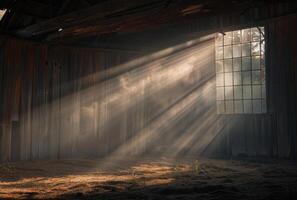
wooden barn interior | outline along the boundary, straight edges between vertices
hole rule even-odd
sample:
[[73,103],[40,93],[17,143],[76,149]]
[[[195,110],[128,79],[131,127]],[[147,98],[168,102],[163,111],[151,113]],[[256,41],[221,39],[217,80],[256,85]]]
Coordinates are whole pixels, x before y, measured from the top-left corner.
[[297,199],[297,1],[290,0],[70,0],[0,0],[0,199],[145,199],[149,200],[196,199],[246,199],[250,200]]

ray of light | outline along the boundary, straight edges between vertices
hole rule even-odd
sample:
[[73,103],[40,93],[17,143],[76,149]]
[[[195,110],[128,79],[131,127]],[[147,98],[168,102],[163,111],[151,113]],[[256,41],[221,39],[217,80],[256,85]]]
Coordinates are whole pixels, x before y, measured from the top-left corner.
[[[214,62],[214,46],[212,40],[208,40],[211,36],[195,41],[191,41],[115,67],[81,78],[80,83],[85,86],[78,92],[64,96],[35,110],[44,109],[52,110],[51,120],[55,122],[60,117],[60,132],[63,145],[52,140],[52,148],[62,148],[61,145],[69,147],[73,155],[80,155],[80,148],[93,146],[93,150],[99,149],[105,153],[105,159],[103,163],[110,163],[126,156],[140,156],[144,154],[154,154],[158,152],[159,156],[175,156],[190,153],[202,154],[208,146],[220,133],[224,126],[216,112]],[[38,126],[41,119],[33,117],[32,126]],[[90,78],[94,78],[95,84],[87,86]],[[74,81],[65,86],[76,83]],[[222,124],[217,126],[213,124]]]

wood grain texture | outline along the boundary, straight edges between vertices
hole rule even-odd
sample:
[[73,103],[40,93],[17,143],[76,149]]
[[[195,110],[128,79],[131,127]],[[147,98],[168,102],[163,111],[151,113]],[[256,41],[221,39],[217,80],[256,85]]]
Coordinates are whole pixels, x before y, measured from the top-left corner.
[[[142,78],[141,66],[148,66],[139,62],[133,70],[123,64],[133,61],[142,54],[60,46],[53,46],[12,39],[5,39],[0,48],[0,90],[0,161],[51,159],[78,157],[104,156],[121,150],[129,155],[145,152],[159,154],[164,152],[173,153],[181,146],[173,144],[178,140],[185,142],[192,134],[192,138],[179,154],[190,152],[197,155],[233,157],[237,155],[297,158],[296,115],[296,70],[297,64],[296,17],[267,24],[267,77],[268,113],[259,115],[229,115],[205,122],[208,112],[215,108],[215,92],[213,82],[210,86],[207,102],[200,98],[188,105],[186,100],[194,94],[200,94],[214,76],[214,46],[213,39],[205,43],[213,50],[199,70],[191,72],[191,76],[187,76],[160,90],[156,90],[156,85],[146,85],[147,81],[159,76],[162,71],[170,70],[177,57],[187,60],[191,52],[195,52],[195,47],[184,50],[175,55],[166,56],[157,60],[155,68],[143,68],[154,75]],[[185,108],[176,116],[171,116],[167,113],[175,113],[172,108]],[[146,131],[158,133],[153,137],[146,137]],[[137,93],[126,90],[138,86]],[[169,82],[175,77],[171,74],[170,78],[161,78]],[[138,81],[129,85],[131,77]],[[137,142],[137,138],[147,138],[140,143]],[[125,75],[118,76],[124,68]],[[210,138],[202,138],[208,133]],[[129,144],[129,149],[122,148]],[[119,100],[113,101],[119,96]]]

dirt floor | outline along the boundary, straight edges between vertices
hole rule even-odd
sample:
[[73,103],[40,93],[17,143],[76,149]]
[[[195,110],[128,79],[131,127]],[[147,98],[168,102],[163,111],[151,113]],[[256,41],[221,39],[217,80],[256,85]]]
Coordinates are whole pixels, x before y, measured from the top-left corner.
[[0,199],[209,199],[292,199],[297,200],[297,163],[289,161],[269,160],[262,161],[250,160],[246,161],[234,160],[221,160],[196,158],[178,159],[170,159],[166,158],[160,159],[142,158],[141,161],[109,160],[72,160],[23,162],[0,164]]

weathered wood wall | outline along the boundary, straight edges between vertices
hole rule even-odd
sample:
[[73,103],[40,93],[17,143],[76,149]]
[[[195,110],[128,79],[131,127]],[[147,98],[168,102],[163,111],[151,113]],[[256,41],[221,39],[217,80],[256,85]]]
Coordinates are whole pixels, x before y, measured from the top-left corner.
[[[0,156],[1,160],[23,160],[36,159],[57,158],[74,155],[78,150],[80,145],[85,147],[78,152],[83,154],[89,151],[96,153],[92,148],[92,144],[85,145],[81,138],[72,136],[83,132],[83,127],[80,126],[80,117],[83,113],[83,104],[81,101],[80,91],[93,84],[98,80],[96,72],[100,70],[103,71],[110,66],[122,63],[137,56],[133,53],[117,52],[96,50],[92,49],[79,49],[64,47],[54,47],[23,41],[3,38],[0,50],[1,62],[0,91],[1,89],[0,107],[1,111],[0,120]],[[69,94],[67,101],[62,104],[62,100],[66,98]],[[97,118],[92,118],[90,124],[94,123]],[[94,131],[96,127],[87,127]],[[64,112],[62,106],[67,107]]]
[[[151,153],[160,155],[183,155],[189,153],[197,155],[218,156],[236,156],[240,155],[295,158],[297,154],[296,117],[296,74],[297,60],[296,17],[267,24],[267,75],[268,113],[259,115],[216,115],[215,92],[214,43],[212,39],[196,44],[186,45],[181,48],[172,48],[163,55],[159,52],[152,56],[146,56],[133,52],[109,51],[93,49],[52,46],[10,39],[1,38],[0,57],[0,88],[1,92],[0,105],[0,157],[2,161],[17,160],[53,159],[75,157],[118,155],[126,156],[142,153]],[[142,56],[146,59],[135,59]]]
[[[202,108],[207,111],[211,106],[214,115],[214,102],[206,101],[207,96],[215,97],[214,88],[208,81],[214,82],[214,46],[213,39],[209,39],[203,42],[186,43],[148,56],[144,56],[133,52],[107,51],[92,49],[57,46],[50,46],[12,39],[5,39],[1,47],[1,130],[0,134],[1,160],[25,160],[48,159],[94,156],[105,156],[111,154],[118,156],[122,154],[127,156],[144,153],[159,153],[165,149],[167,144],[171,143],[186,129],[189,124],[194,122],[198,116],[203,115],[203,109],[196,109],[203,104]],[[204,120],[200,117],[198,121]]]

